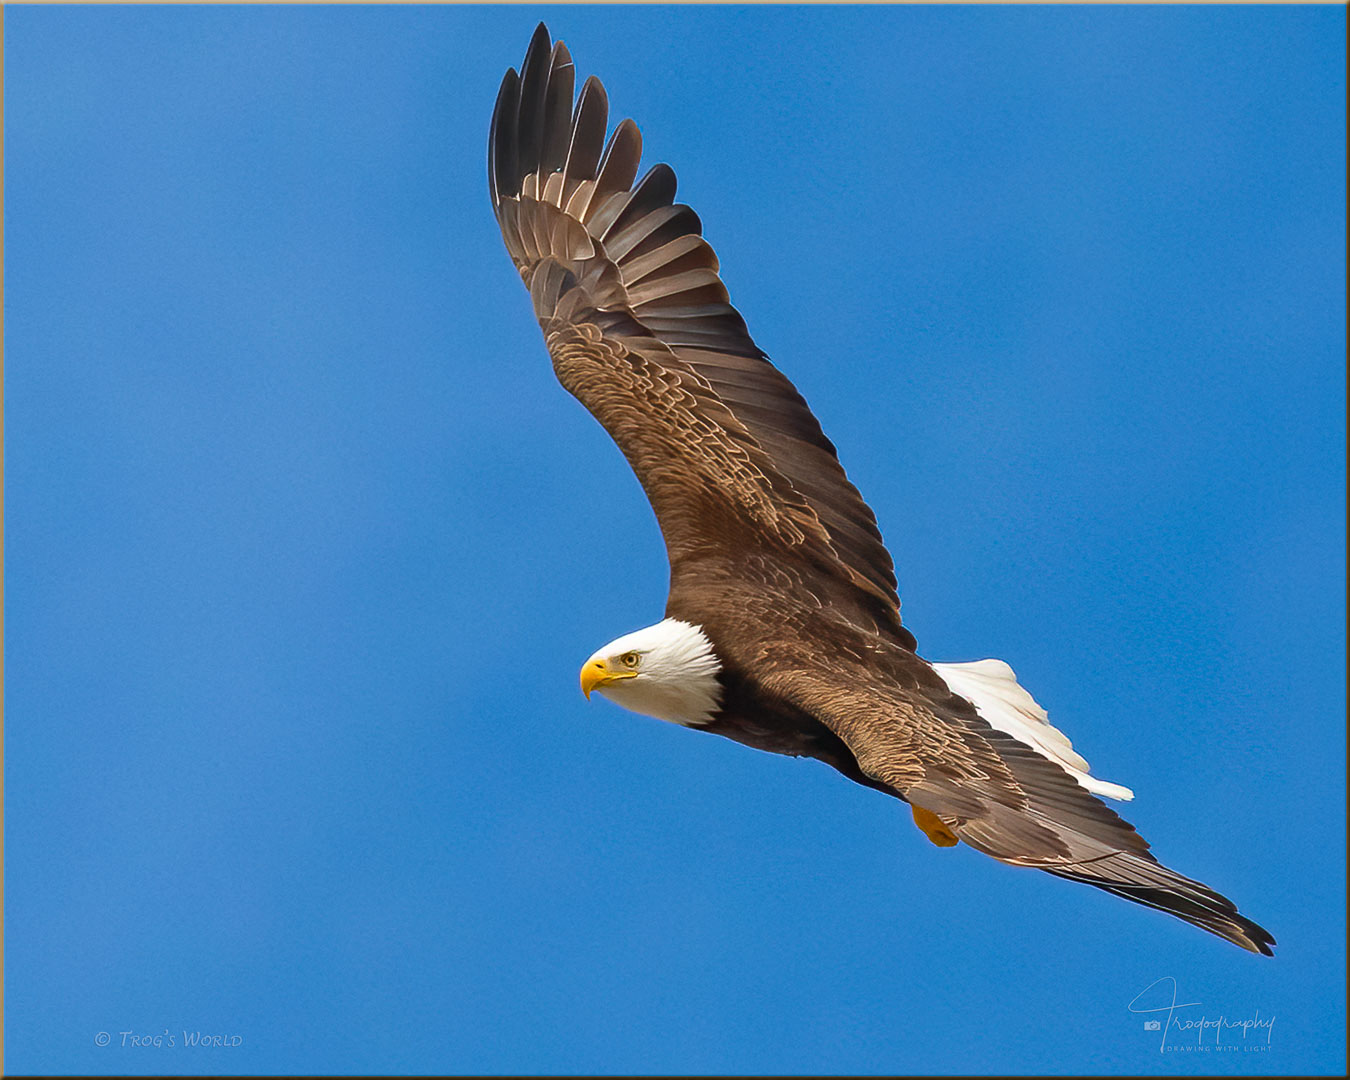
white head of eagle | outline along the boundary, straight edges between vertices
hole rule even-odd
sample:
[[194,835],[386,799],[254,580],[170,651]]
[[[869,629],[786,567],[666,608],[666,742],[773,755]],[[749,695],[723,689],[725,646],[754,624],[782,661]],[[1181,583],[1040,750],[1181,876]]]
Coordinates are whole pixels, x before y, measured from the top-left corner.
[[716,676],[722,667],[701,627],[669,617],[660,622],[621,637],[598,649],[583,665],[580,675],[581,689],[588,698],[594,690],[623,707],[642,714],[683,725],[707,724],[721,705],[721,686]]

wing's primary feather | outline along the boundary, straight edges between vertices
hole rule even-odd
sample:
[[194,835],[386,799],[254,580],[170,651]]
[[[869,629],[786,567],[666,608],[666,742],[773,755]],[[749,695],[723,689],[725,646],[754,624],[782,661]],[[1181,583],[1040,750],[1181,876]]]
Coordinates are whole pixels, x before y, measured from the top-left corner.
[[721,282],[717,257],[701,235],[701,221],[689,207],[675,203],[676,179],[670,167],[659,163],[636,182],[643,141],[631,119],[621,122],[600,154],[608,119],[608,101],[599,80],[588,77],[572,109],[573,66],[564,45],[553,44],[541,23],[530,44],[520,75],[508,70],[499,93],[489,140],[489,186],[505,243],[530,292],[560,379],[604,425],[633,466],[653,505],[667,542],[673,581],[694,570],[707,577],[712,564],[759,552],[774,562],[806,566],[837,613],[911,651],[915,640],[901,623],[895,575],[873,515],[839,464],[836,452],[798,392],[754,343]]

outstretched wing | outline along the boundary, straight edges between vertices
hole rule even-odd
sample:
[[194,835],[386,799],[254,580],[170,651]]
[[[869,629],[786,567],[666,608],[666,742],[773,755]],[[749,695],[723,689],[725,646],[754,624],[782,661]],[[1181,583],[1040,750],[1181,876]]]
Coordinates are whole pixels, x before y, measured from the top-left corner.
[[952,692],[928,664],[896,650],[879,650],[863,665],[836,653],[827,668],[808,655],[771,657],[759,675],[767,690],[824,722],[848,747],[865,777],[938,817],[965,843],[1008,864],[1040,869],[1167,912],[1254,952],[1271,955],[1274,938],[1263,928],[1241,915],[1231,901],[1213,890],[1160,864],[1133,827],[1078,783],[1068,771],[1028,745],[986,723],[969,701]]
[[669,166],[658,164],[636,182],[642,139],[631,119],[621,122],[605,145],[609,104],[597,79],[587,79],[573,108],[574,69],[568,50],[539,25],[519,74],[509,69],[500,88],[489,141],[489,187],[505,243],[528,289],[559,379],[600,421],[628,459],[651,502],[666,541],[674,581],[695,570],[705,580],[740,571],[748,557],[760,559],[766,575],[789,568],[843,618],[913,651],[915,640],[901,624],[894,569],[872,514],[838,462],[835,449],[797,391],[754,343],[718,275],[718,262],[692,209],[675,201],[676,179]]

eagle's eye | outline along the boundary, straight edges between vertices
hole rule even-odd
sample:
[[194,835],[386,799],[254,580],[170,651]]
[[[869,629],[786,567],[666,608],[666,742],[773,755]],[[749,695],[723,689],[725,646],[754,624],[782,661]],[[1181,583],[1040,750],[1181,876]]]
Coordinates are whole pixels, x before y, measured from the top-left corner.
[[634,668],[638,666],[640,657],[637,652],[627,652],[620,657],[620,661],[625,667]]

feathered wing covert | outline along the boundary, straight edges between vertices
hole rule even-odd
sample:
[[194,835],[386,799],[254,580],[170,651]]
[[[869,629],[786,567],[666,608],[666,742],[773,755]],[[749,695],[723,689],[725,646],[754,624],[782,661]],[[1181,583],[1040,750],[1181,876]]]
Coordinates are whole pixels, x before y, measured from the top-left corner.
[[[904,799],[936,816],[964,842],[1004,862],[1048,871],[1171,913],[1254,952],[1270,954],[1274,939],[1217,893],[1158,864],[1134,829],[1044,755],[993,726],[915,653],[915,639],[901,623],[895,574],[875,521],[801,396],[754,343],[718,275],[718,263],[692,208],[675,202],[675,175],[664,163],[637,179],[642,139],[631,119],[620,123],[606,142],[609,103],[598,79],[587,79],[574,103],[574,70],[569,52],[539,25],[519,73],[507,71],[494,110],[489,147],[489,190],[506,245],[527,287],[559,379],[605,427],[633,467],[659,519],[671,564],[670,613],[704,626],[731,674],[752,682],[767,715],[796,716],[823,727],[811,747],[781,751],[817,755],[856,780]],[[780,749],[767,737],[751,744]]]

